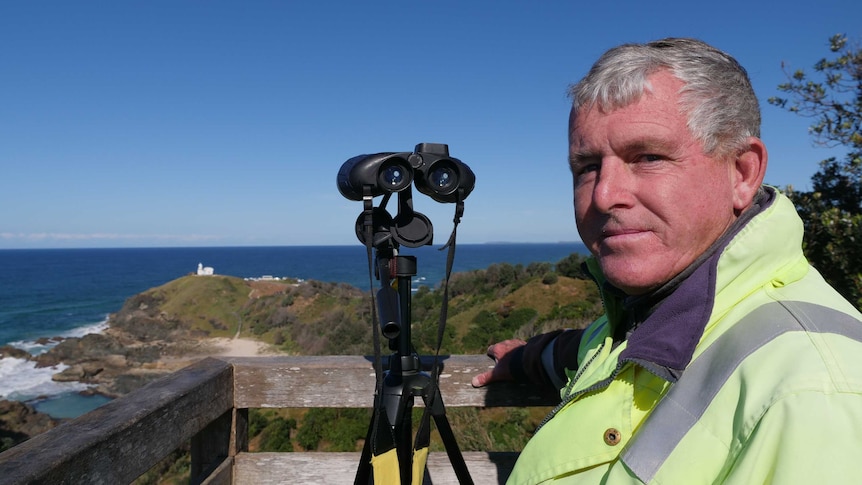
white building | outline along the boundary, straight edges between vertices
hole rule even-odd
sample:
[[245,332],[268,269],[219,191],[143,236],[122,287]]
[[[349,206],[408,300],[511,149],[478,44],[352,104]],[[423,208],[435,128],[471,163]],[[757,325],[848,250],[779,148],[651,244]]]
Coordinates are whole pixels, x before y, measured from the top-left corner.
[[214,273],[214,268],[212,267],[205,267],[200,263],[199,263],[197,271],[197,275],[213,275]]

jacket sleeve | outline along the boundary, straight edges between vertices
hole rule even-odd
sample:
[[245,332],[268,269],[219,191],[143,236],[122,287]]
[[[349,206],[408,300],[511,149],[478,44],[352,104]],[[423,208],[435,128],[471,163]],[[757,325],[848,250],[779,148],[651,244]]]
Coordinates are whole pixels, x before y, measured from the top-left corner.
[[522,347],[514,351],[510,363],[510,371],[517,382],[530,384],[543,392],[555,392],[564,386],[567,380],[565,369],[577,369],[578,365],[577,359],[580,342],[584,332],[583,328],[575,330],[559,330],[534,336]]

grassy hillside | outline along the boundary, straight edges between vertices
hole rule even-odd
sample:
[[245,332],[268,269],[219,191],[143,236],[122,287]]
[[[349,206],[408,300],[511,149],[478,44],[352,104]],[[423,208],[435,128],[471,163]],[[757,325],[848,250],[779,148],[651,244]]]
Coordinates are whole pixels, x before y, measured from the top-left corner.
[[248,300],[251,289],[246,281],[239,278],[220,276],[206,277],[186,276],[151,290],[153,298],[160,302],[160,311],[171,319],[178,321],[185,328],[215,337],[233,336],[238,330],[242,320],[241,313]]
[[[379,325],[372,321],[372,302],[368,293],[348,285],[307,281],[249,281],[227,276],[186,276],[138,295],[130,299],[111,323],[145,339],[174,338],[180,333],[193,337],[231,337],[236,335],[258,339],[274,345],[286,353],[310,355],[343,354],[369,354],[372,348],[371,330]],[[525,338],[557,328],[575,328],[584,326],[601,312],[601,305],[594,283],[585,280],[574,270],[562,272],[549,263],[526,265],[494,264],[486,269],[454,274],[449,285],[449,306],[446,332],[442,347],[443,353],[483,353],[489,344],[513,337]],[[431,353],[435,347],[444,289],[423,287],[412,295],[412,341],[420,353]],[[556,267],[574,267],[563,260]]]

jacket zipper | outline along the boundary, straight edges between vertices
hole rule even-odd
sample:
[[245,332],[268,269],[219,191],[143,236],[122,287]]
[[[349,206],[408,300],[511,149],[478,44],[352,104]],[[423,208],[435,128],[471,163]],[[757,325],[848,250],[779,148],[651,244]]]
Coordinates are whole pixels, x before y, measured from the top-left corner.
[[[569,394],[571,390],[589,366],[601,352],[606,344],[606,340],[603,340],[597,350],[578,371],[574,378],[570,379],[565,391],[564,398],[540,423],[534,432],[534,435],[564,407],[577,398],[589,392],[592,392],[608,386],[618,374],[625,362],[620,361],[615,369],[609,377],[593,385],[574,394]],[[604,313],[607,314],[607,306],[605,300],[605,295],[599,282],[593,274],[588,269],[585,261],[582,267],[583,272],[589,277],[598,288]]]
[[571,390],[589,366],[602,351],[606,341],[603,341],[597,350],[583,366],[581,366],[575,377],[570,380],[566,388],[563,401],[556,406],[542,421],[535,430],[534,435],[564,407],[572,401],[583,394],[597,390],[607,386],[616,376],[619,372],[623,364],[621,361],[616,368],[608,378],[574,394],[569,394]]

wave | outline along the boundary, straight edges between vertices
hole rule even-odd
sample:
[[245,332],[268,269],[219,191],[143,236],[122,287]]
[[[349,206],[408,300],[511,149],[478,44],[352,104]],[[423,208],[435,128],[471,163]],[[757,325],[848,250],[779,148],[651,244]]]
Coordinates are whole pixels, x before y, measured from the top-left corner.
[[[58,341],[52,340],[46,341],[40,338],[38,341],[34,340],[22,340],[9,342],[8,345],[25,351],[33,355],[40,355],[56,345]],[[82,337],[88,334],[101,333],[105,331],[108,327],[108,315],[102,321],[82,326],[57,334],[57,337],[65,338]]]
[[46,396],[51,396],[73,392],[77,392],[88,389],[87,385],[75,382],[62,383],[53,381],[51,376],[69,367],[62,364],[51,367],[36,368],[36,362],[24,359],[7,357],[0,359],[0,399],[7,399],[21,401],[27,401]]
[[[37,368],[35,361],[19,358],[7,357],[0,359],[0,399],[6,399],[20,401],[31,401],[38,398],[55,397],[66,394],[75,393],[88,389],[90,386],[76,382],[56,382],[52,380],[53,375],[69,367],[65,364],[49,367]],[[8,345],[25,351],[35,356],[45,352],[58,344],[58,340],[45,341],[41,339],[37,341],[31,340],[10,341]],[[58,333],[57,336],[64,338],[81,337],[93,333],[101,333],[108,328],[108,315],[102,321],[85,325]]]

